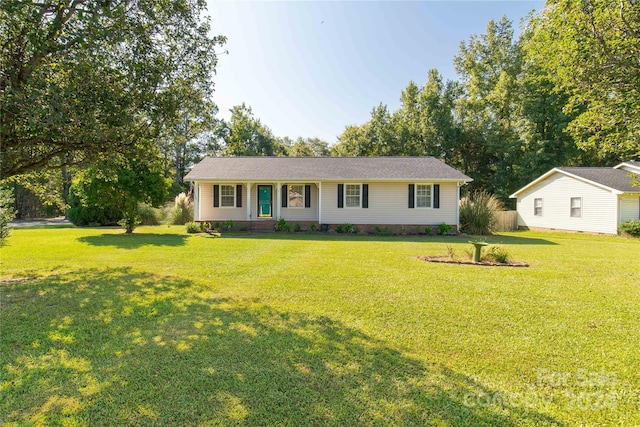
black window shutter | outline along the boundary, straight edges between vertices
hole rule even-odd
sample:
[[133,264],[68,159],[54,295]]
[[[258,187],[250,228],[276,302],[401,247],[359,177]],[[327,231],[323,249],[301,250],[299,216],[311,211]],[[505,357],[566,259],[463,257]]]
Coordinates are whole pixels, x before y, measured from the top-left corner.
[[363,184],[362,187],[362,208],[368,208],[368,184]]
[[305,185],[305,208],[310,208],[311,206],[311,186],[309,185]]
[[288,205],[288,194],[287,190],[288,186],[285,184],[286,185],[282,185],[281,203],[281,207],[286,208]]
[[339,208],[343,208],[344,206],[344,184],[338,184],[337,207]]
[[415,206],[414,200],[415,192],[415,185],[413,184],[409,184],[408,187],[408,208],[414,208]]
[[440,202],[440,185],[438,184],[434,184],[433,187],[433,207],[435,208],[439,208]]
[[214,185],[213,188],[213,206],[215,207],[219,207],[219,185]]
[[237,185],[236,186],[236,207],[241,208],[242,206],[242,186],[243,185],[239,184]]

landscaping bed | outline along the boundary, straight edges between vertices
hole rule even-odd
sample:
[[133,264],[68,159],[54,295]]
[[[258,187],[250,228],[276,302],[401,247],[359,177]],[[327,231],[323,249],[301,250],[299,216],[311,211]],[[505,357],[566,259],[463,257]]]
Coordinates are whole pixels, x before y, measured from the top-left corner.
[[482,260],[478,262],[475,262],[471,260],[467,260],[453,259],[449,257],[445,256],[419,256],[418,259],[428,262],[439,263],[455,264],[476,265],[481,266],[516,267],[529,267],[529,264],[525,262],[515,261],[510,261],[506,263],[502,263],[490,261]]

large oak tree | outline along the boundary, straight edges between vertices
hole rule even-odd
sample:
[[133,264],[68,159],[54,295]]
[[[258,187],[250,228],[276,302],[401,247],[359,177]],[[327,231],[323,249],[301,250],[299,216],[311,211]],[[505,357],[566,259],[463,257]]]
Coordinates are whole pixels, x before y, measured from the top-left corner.
[[0,6],[0,179],[37,170],[96,160],[105,154],[126,153],[140,140],[152,140],[161,133],[165,124],[174,122],[186,99],[203,99],[209,97],[213,88],[212,77],[217,60],[215,49],[225,41],[223,37],[211,37],[209,20],[203,17],[205,2],[201,0],[82,0],[48,1],[2,0]]

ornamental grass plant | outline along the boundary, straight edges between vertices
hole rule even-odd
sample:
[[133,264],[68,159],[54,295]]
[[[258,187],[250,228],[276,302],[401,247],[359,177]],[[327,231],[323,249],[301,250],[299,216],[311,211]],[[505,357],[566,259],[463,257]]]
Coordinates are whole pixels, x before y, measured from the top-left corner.
[[497,212],[503,210],[504,206],[500,200],[494,195],[484,190],[472,191],[468,196],[461,199],[460,204],[460,230],[465,233],[473,235],[491,235],[495,230],[497,223]]

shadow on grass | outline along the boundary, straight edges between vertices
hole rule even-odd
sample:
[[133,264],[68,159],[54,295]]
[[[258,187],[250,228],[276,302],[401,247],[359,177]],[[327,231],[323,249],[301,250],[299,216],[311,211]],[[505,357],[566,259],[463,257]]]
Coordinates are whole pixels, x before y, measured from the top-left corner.
[[278,311],[256,303],[219,299],[188,281],[121,269],[83,270],[72,274],[7,283],[1,287],[3,307],[0,315],[4,335],[0,345],[0,408],[6,422],[19,424],[138,425],[201,425],[205,424],[276,425],[395,425],[514,426],[524,423],[539,425],[561,425],[555,420],[526,407],[511,406],[508,399],[498,399],[496,404],[482,404],[482,396],[500,396],[493,390],[451,369],[426,364],[407,357],[379,341],[332,319]]
[[505,235],[496,234],[491,236],[470,236],[471,238],[467,240],[484,240],[490,243],[495,244],[523,245],[557,245],[559,244],[552,241],[536,237],[519,236]]
[[177,234],[134,233],[130,234],[120,233],[122,234],[105,234],[94,236],[85,236],[78,238],[78,241],[95,246],[114,246],[123,249],[135,249],[144,246],[181,246],[185,244],[189,236]]
[[470,240],[485,240],[491,243],[495,243],[525,245],[557,245],[557,243],[544,239],[535,237],[494,235],[490,236],[451,236],[401,235],[384,236],[373,234],[315,233],[299,232],[301,233],[283,233],[277,232],[269,233],[223,233],[220,234],[222,238],[258,239],[269,240],[290,240],[313,241],[361,241],[392,242],[404,241],[411,242],[450,243],[466,243]]

